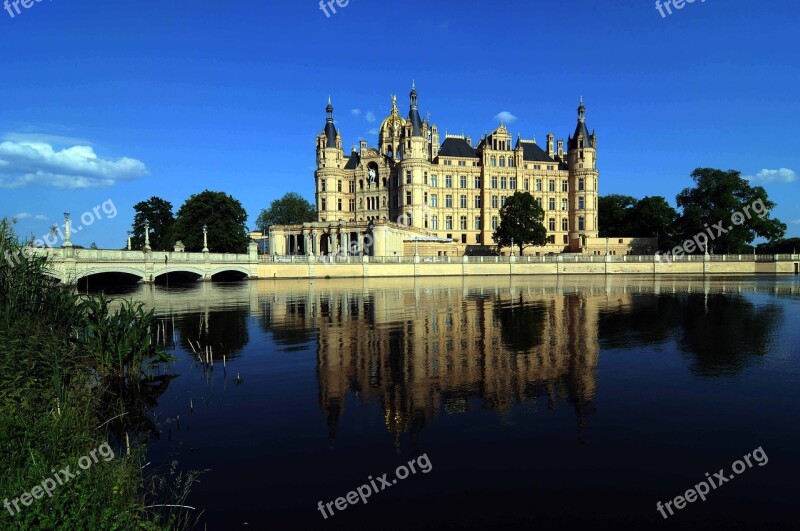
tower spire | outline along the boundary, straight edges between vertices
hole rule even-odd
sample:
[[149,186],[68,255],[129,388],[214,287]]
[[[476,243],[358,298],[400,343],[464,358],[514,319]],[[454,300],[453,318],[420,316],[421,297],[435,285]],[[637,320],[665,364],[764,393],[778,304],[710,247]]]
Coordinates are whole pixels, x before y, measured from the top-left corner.
[[328,103],[326,109],[326,122],[324,132],[327,140],[326,144],[328,148],[336,148],[336,140],[337,132],[334,124],[333,111],[334,109],[331,102],[330,94],[328,98]]

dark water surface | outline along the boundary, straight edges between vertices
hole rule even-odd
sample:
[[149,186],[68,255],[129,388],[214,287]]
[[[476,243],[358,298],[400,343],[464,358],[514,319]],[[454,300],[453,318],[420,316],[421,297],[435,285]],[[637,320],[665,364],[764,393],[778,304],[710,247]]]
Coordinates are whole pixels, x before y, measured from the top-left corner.
[[[132,295],[147,302],[175,328],[177,373],[152,414],[162,434],[150,444],[151,467],[177,459],[180,469],[210,469],[194,487],[188,503],[205,511],[201,521],[209,529],[514,529],[556,524],[562,530],[590,524],[603,529],[800,529],[798,426],[800,399],[800,282],[797,278],[661,279],[626,277],[514,278],[269,281],[140,288]],[[766,457],[716,489],[665,520],[656,508],[721,470],[730,477],[732,463],[760,447]],[[317,506],[340,498],[386,473],[390,484],[398,467],[423,454],[415,473],[380,492],[324,519]],[[213,347],[213,370],[199,363],[188,341]]]

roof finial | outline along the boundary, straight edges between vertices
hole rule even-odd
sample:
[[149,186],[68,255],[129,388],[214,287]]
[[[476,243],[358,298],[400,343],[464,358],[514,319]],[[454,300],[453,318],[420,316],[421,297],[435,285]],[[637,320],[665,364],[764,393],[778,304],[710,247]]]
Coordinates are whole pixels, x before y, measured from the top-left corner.
[[412,79],[412,90],[415,90],[415,81],[416,80]]
[[332,104],[331,99],[331,97],[329,93],[328,100],[328,105],[331,105]]

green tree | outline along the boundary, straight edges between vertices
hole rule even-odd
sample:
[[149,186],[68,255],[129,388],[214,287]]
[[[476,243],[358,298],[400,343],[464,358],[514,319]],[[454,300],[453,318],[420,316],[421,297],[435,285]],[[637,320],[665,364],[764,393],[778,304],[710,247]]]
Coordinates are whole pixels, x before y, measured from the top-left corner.
[[[691,175],[695,183],[694,187],[685,189],[677,195],[677,204],[682,210],[678,225],[679,240],[689,240],[698,234],[712,232],[714,238],[709,238],[708,250],[720,254],[738,254],[746,251],[750,243],[757,237],[764,238],[771,241],[783,237],[787,226],[779,220],[770,218],[770,212],[775,206],[775,202],[769,201],[766,190],[760,186],[751,186],[748,181],[742,178],[740,172],[733,170],[725,171],[708,168],[697,168]],[[738,226],[731,217],[737,212],[746,215]]]
[[519,246],[521,256],[525,247],[534,246],[541,246],[547,244],[547,231],[543,224],[544,212],[539,204],[529,192],[516,192],[508,197],[505,204],[500,211],[500,224],[492,237],[502,247],[514,244]]
[[205,191],[193,195],[179,208],[173,228],[174,237],[184,242],[187,251],[195,252],[203,250],[203,226],[208,225],[208,248],[214,252],[242,253],[246,252],[248,241],[248,234],[246,225],[247,213],[239,201],[224,192]]
[[610,237],[629,236],[630,220],[630,213],[637,201],[634,197],[625,195],[615,194],[598,197],[599,235],[603,237]]
[[149,200],[140,202],[133,206],[136,213],[134,217],[131,236],[132,250],[142,250],[145,242],[144,234],[145,220],[149,221],[151,230],[150,243],[151,248],[156,251],[171,251],[174,245],[173,232],[173,226],[175,219],[173,213],[173,207],[171,203],[159,197],[153,196]]
[[279,199],[273,200],[268,209],[263,209],[259,215],[256,222],[256,227],[266,233],[269,226],[276,225],[290,225],[299,224],[316,221],[317,216],[315,207],[304,198],[298,194],[293,192],[289,192]]
[[676,222],[678,218],[678,212],[668,204],[664,197],[657,196],[643,198],[635,202],[630,211],[625,233],[619,234],[623,236],[640,237],[644,238],[659,237],[659,249],[664,250],[673,248],[678,242],[675,238]]
[[800,238],[794,237],[796,238],[777,239],[771,242],[761,243],[756,246],[757,252],[760,254],[795,254],[800,252]]

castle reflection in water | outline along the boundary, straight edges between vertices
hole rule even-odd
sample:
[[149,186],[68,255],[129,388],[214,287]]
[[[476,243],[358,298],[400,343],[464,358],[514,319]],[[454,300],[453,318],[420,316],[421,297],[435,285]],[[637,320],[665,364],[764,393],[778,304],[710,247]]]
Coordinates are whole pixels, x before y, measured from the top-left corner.
[[772,331],[783,315],[775,304],[754,305],[745,295],[758,292],[797,298],[800,290],[796,284],[753,280],[654,279],[647,277],[563,277],[557,278],[474,278],[334,280],[261,281],[223,287],[206,283],[187,292],[165,293],[154,288],[142,297],[163,313],[174,312],[181,337],[198,333],[198,321],[205,324],[203,343],[220,344],[216,357],[226,354],[229,360],[242,354],[249,340],[247,319],[257,318],[277,349],[286,352],[315,350],[319,401],[333,441],[349,400],[381,405],[384,426],[399,441],[400,434],[415,434],[442,414],[460,414],[477,405],[505,417],[514,405],[545,398],[549,409],[567,405],[574,409],[579,429],[584,426],[598,391],[596,377],[601,348],[645,348],[670,343],[688,355],[689,369],[709,377],[735,373],[769,349]]

